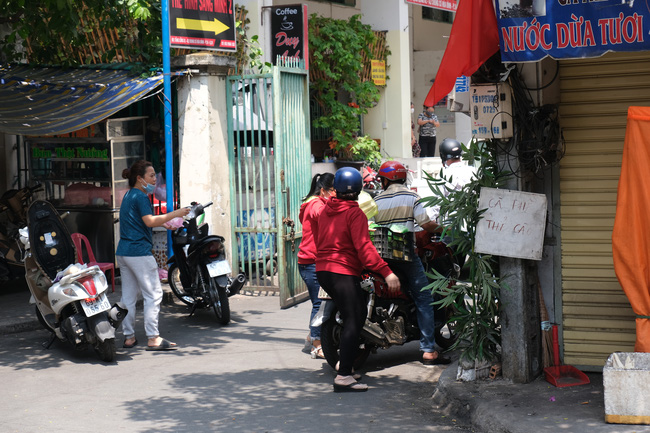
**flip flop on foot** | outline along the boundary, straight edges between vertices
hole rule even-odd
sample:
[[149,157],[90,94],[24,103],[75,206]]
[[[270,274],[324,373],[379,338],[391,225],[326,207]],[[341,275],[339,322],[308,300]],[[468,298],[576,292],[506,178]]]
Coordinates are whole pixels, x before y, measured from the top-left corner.
[[[125,339],[124,341],[123,348],[131,348],[135,347],[138,343],[137,339],[133,338],[135,339]],[[132,340],[134,341],[130,344],[129,344],[126,342],[130,340]]]
[[155,346],[148,345],[146,350],[149,351],[164,351],[174,350],[178,349],[176,343],[169,342],[168,340],[164,339],[163,338],[159,345],[155,345]]
[[334,392],[364,392],[368,390],[368,385],[361,383],[355,381],[355,382],[347,385],[343,385],[335,383],[333,384]]
[[451,363],[451,359],[443,356],[437,351],[433,352],[433,353],[437,354],[437,357],[432,359],[430,358],[423,358],[422,360],[422,364],[427,366],[434,365],[446,365]]

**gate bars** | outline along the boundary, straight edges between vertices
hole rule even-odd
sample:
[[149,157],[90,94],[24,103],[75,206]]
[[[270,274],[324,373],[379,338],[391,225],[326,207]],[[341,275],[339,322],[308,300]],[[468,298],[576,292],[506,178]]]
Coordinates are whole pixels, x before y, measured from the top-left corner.
[[240,269],[249,277],[244,291],[280,291],[281,307],[287,307],[306,298],[306,288],[298,272],[297,253],[302,234],[298,216],[302,198],[307,194],[311,180],[310,145],[309,133],[308,76],[302,61],[280,58],[271,73],[228,77],[227,95],[231,108],[228,113],[229,164],[232,176],[231,189],[231,217],[233,229],[232,238],[237,251],[233,255],[233,270]]

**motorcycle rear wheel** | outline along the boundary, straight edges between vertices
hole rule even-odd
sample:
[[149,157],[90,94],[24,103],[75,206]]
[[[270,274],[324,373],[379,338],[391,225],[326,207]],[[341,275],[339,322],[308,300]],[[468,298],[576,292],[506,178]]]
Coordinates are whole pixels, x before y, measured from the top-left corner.
[[[331,367],[336,370],[340,357],[339,347],[340,345],[340,338],[343,327],[336,320],[337,311],[334,311],[328,320],[323,323],[321,327],[321,346],[326,360]],[[359,370],[363,365],[367,359],[371,351],[371,350],[366,343],[363,348],[359,348],[356,359],[353,364],[354,370]],[[365,342],[360,338],[359,341],[360,345]]]
[[169,267],[168,276],[168,282],[172,291],[179,300],[189,306],[192,306],[195,302],[193,297],[188,294],[184,289],[181,282],[180,277],[180,270],[175,262]]
[[96,343],[93,348],[101,360],[105,362],[113,362],[115,358],[116,353],[115,340],[114,338],[110,338],[105,340],[101,342]]
[[226,326],[230,321],[230,311],[229,300],[226,292],[226,288],[218,285],[215,278],[209,278],[209,290],[213,309],[219,323]]

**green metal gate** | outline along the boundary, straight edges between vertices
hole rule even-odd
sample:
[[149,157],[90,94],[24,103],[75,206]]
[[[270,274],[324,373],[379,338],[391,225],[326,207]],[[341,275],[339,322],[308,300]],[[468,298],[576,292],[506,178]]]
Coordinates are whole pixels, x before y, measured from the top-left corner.
[[278,62],[270,74],[234,76],[228,77],[227,94],[230,108],[228,114],[229,163],[232,178],[230,190],[233,249],[233,269],[241,269],[248,277],[245,291],[280,291],[281,308],[285,308],[307,299],[308,293],[298,271],[297,256],[302,230],[298,217],[302,197],[307,194],[311,179],[309,124],[308,75],[303,63],[293,59]]

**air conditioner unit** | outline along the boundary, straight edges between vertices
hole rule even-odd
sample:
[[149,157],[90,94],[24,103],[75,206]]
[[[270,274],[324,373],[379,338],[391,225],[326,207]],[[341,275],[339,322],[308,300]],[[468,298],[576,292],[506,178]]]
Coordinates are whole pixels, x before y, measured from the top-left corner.
[[470,109],[469,96],[469,77],[465,76],[457,77],[456,83],[452,91],[448,94],[447,103],[447,109],[452,112],[462,112],[469,113]]
[[472,85],[470,88],[470,114],[472,125],[472,135],[478,138],[511,138],[513,134],[512,97],[511,90],[507,83],[496,83],[494,84],[486,84]]

